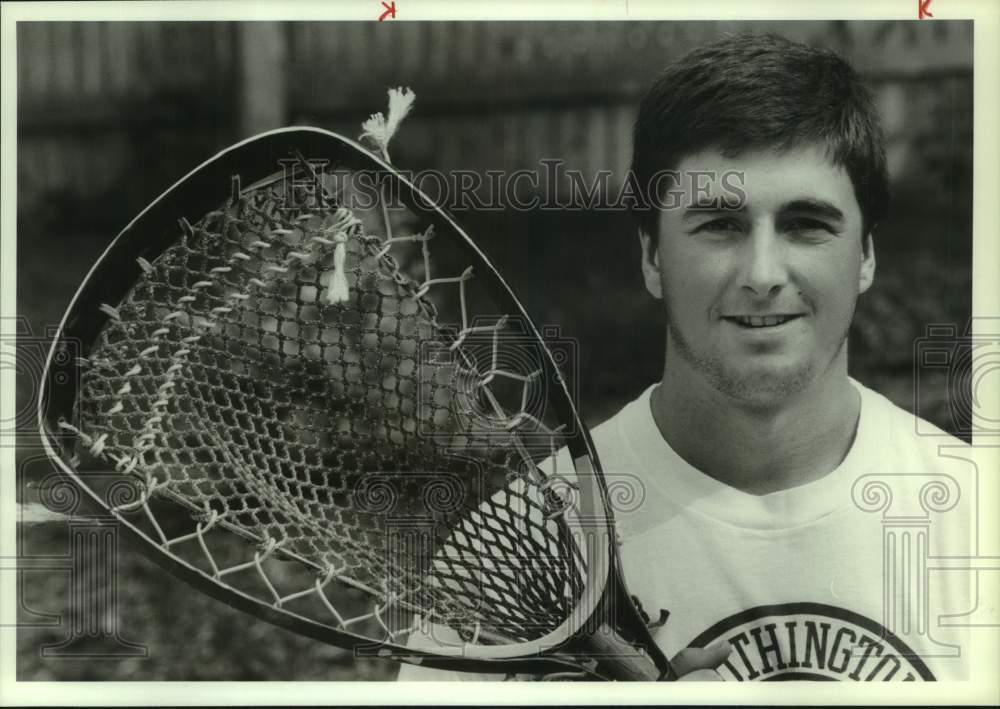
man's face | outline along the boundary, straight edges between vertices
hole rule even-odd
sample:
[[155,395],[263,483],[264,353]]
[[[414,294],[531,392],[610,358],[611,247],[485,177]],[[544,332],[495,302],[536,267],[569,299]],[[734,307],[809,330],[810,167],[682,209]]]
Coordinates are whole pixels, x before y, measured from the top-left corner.
[[[857,299],[872,283],[875,264],[870,239],[862,240],[861,212],[846,171],[832,164],[821,146],[806,146],[786,150],[760,149],[730,159],[713,150],[691,155],[680,164],[682,196],[678,206],[661,210],[655,240],[643,234],[643,269],[647,290],[665,302],[668,320],[670,365],[685,367],[720,392],[754,406],[771,406],[802,390],[846,356],[844,345]],[[734,185],[732,175],[724,185],[721,176],[732,171],[742,172],[743,201],[733,207],[731,193],[722,188]],[[714,172],[716,178],[694,182],[689,171]],[[724,198],[731,200],[729,206],[717,204]],[[694,184],[708,187],[699,194]]]

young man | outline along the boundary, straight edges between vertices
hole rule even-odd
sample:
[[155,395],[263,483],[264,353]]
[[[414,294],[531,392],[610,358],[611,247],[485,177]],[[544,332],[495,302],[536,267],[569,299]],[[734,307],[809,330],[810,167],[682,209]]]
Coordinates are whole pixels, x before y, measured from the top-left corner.
[[[646,192],[649,209],[637,208],[646,288],[665,305],[666,353],[662,379],[592,434],[607,475],[629,475],[641,489],[644,503],[618,516],[624,541],[621,551],[626,579],[647,610],[670,609],[670,619],[654,637],[682,673],[732,680],[823,679],[867,681],[960,678],[964,672],[960,638],[944,638],[938,616],[971,610],[962,574],[929,574],[922,565],[930,552],[959,554],[967,549],[966,517],[932,520],[947,505],[927,505],[925,487],[965,475],[961,462],[939,455],[939,445],[964,446],[956,439],[918,437],[914,417],[847,376],[847,335],[858,297],[871,287],[876,270],[872,232],[887,210],[888,180],[882,133],[871,97],[847,62],[836,55],[772,36],[742,35],[695,50],[666,70],[642,100],[634,134],[633,172],[639,186],[673,186],[675,193]],[[888,532],[880,494],[904,506],[915,527]],[[404,666],[399,678],[443,679],[448,675]]]

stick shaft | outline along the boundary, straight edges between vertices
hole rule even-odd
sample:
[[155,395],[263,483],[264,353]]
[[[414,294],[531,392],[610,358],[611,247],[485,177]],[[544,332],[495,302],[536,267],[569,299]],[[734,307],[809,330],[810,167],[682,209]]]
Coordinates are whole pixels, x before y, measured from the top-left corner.
[[591,652],[598,663],[600,668],[618,680],[631,681],[658,681],[662,674],[653,661],[645,651],[634,646],[617,634],[612,627],[605,622],[587,641],[587,651]]

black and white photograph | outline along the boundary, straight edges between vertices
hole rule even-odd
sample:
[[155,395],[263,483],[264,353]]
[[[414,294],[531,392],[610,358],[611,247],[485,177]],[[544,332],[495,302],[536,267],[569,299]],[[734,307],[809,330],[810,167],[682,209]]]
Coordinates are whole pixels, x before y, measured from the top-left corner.
[[[903,702],[929,696],[985,704],[1000,701],[995,665],[1000,613],[1000,545],[997,538],[1000,360],[996,97],[998,10],[989,3],[889,2],[877,20],[849,2],[818,14],[733,14],[681,2],[584,18],[499,2],[480,19],[453,19],[408,0],[308,7],[204,3],[204,12],[144,2],[148,14],[97,3],[4,6],[3,169],[0,335],[2,494],[2,704],[103,702],[89,690],[115,681],[132,703],[208,702],[331,702],[343,686],[377,701],[656,701]],[[780,681],[763,695],[733,683]]]

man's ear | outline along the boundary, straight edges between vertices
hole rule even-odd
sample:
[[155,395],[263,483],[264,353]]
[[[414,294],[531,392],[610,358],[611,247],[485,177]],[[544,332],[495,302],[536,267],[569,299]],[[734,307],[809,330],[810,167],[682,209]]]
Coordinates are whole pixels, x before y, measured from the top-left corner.
[[871,286],[874,280],[876,265],[872,236],[870,232],[865,238],[863,242],[862,260],[860,265],[859,280],[859,294],[866,292]]
[[639,232],[642,254],[641,265],[646,288],[654,298],[662,299],[662,285],[660,269],[660,261],[658,253],[658,241],[641,228]]

